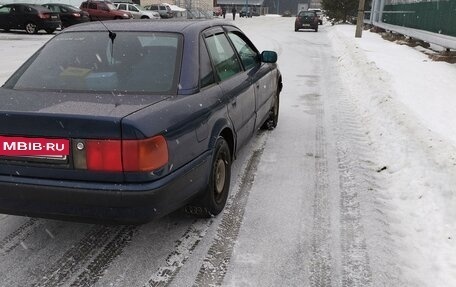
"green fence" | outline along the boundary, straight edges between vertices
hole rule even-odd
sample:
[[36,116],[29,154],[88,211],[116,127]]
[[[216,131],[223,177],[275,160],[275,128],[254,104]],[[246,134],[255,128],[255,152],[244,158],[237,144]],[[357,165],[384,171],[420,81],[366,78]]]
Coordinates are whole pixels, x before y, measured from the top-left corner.
[[[405,4],[385,5],[384,7],[383,22],[389,24],[419,29],[452,36],[456,36],[456,0],[448,0],[446,1],[426,2]],[[386,11],[404,11],[401,13],[389,13]]]

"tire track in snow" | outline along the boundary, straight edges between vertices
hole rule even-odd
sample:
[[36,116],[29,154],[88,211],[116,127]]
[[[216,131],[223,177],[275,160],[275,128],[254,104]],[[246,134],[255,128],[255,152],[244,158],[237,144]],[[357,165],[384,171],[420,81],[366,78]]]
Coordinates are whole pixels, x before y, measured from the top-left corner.
[[116,231],[118,230],[117,234],[108,242],[95,258],[92,259],[85,269],[70,285],[74,287],[87,286],[92,286],[102,277],[104,273],[115,259],[122,253],[124,249],[131,241],[134,236],[138,230],[138,226],[133,226],[129,226],[117,227]]
[[357,113],[351,107],[352,104],[345,100],[340,100],[337,105],[339,113],[336,133],[337,141],[337,153],[340,183],[340,210],[341,214],[340,219],[342,251],[342,286],[372,286],[372,272],[370,266],[370,261],[367,249],[361,210],[363,202],[361,197],[372,189],[369,182],[373,180],[373,176],[369,175],[373,171],[365,166],[366,162],[359,159],[368,157],[366,147],[368,140],[362,131],[358,121],[352,116]]
[[23,241],[27,239],[35,230],[39,226],[41,225],[41,221],[36,218],[30,218],[17,229],[13,232],[0,241],[0,256],[5,255],[10,252],[18,246],[23,244]]
[[212,224],[214,220],[207,220],[202,219],[194,221],[184,234],[176,243],[175,250],[166,257],[166,265],[159,268],[156,273],[152,276],[144,286],[145,287],[149,287],[168,286],[180,270],[201,240],[205,235],[208,229]]
[[242,176],[239,189],[235,195],[232,202],[223,214],[222,220],[216,232],[214,241],[209,249],[197,276],[195,281],[194,286],[210,286],[221,285],[226,274],[229,262],[230,262],[234,246],[237,239],[242,222],[247,202],[251,188],[254,182],[256,171],[265,147],[266,133],[263,133],[260,141],[262,146],[254,151],[247,164]]
[[111,237],[113,233],[120,229],[119,227],[107,226],[101,226],[103,227],[96,226],[90,231],[75,245],[71,248],[59,259],[46,270],[40,281],[31,285],[35,287],[46,287],[61,286],[83,267],[91,258],[95,256]]
[[328,164],[326,150],[326,138],[324,126],[324,112],[323,105],[318,95],[309,94],[308,96],[309,105],[313,108],[316,115],[316,138],[315,161],[315,170],[316,172],[315,187],[313,223],[311,246],[310,273],[310,286],[314,287],[331,286],[331,273],[332,259],[330,251],[331,240],[330,236],[331,232],[331,222],[329,206],[329,183]]

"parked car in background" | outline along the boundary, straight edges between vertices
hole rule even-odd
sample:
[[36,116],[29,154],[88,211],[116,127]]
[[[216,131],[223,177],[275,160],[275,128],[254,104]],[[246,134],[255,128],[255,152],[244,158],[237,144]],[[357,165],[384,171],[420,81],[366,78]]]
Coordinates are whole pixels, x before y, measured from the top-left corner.
[[317,8],[308,8],[308,11],[315,11],[317,15],[318,19],[319,25],[322,25],[323,23],[323,14],[321,9]]
[[297,32],[301,29],[312,29],[316,31],[314,32],[318,32],[318,25],[319,25],[318,21],[318,17],[315,11],[303,11],[301,10],[296,17],[294,26],[294,30]]
[[239,15],[241,17],[252,17],[252,13],[251,8],[247,8],[247,9],[244,7],[240,10]]
[[90,1],[85,1],[81,3],[80,9],[89,13],[89,16],[92,21],[97,20],[125,19],[129,19],[133,18],[132,14],[126,11],[118,10],[116,6],[112,2],[106,1],[102,1],[94,0],[96,1],[88,0]]
[[39,5],[27,4],[7,4],[5,5],[0,5],[0,28],[5,31],[14,30],[24,30],[29,34],[35,34],[40,30],[45,30],[49,35],[62,25],[59,14]]
[[[256,133],[258,128],[273,129],[278,124],[279,98],[282,86],[282,77],[277,65],[277,54],[272,51],[259,52],[243,32],[233,25],[216,20],[198,21],[155,21],[134,20],[130,21],[96,21],[67,28],[50,40],[10,77],[0,89],[0,140],[7,143],[0,145],[0,213],[68,219],[81,219],[113,220],[123,222],[143,222],[188,205],[188,212],[207,217],[214,216],[222,212],[229,194],[231,175],[231,164],[240,150]],[[42,150],[16,150],[16,142],[26,142],[31,146],[39,145]]]
[[133,15],[133,18],[138,19],[159,19],[161,18],[159,13],[155,11],[147,10],[141,6],[137,4],[127,3],[119,3],[115,2],[114,5],[120,10],[127,11]]
[[67,4],[51,3],[41,5],[50,10],[59,14],[63,29],[69,26],[90,21],[89,14],[76,7]]
[[292,15],[291,11],[289,10],[287,10],[283,12],[282,17],[291,17]]
[[169,5],[161,4],[151,4],[153,5],[148,5],[144,7],[147,10],[155,11],[159,13],[161,18],[171,18],[173,17],[173,13]]

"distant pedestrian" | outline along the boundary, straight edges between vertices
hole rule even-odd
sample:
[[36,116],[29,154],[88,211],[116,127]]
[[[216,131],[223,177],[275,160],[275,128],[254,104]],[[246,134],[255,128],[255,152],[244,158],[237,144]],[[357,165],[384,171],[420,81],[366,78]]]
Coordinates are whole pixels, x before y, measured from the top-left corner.
[[235,20],[236,13],[236,9],[234,6],[232,9],[233,20]]
[[223,6],[222,11],[223,19],[225,19],[226,13],[226,8],[224,7]]

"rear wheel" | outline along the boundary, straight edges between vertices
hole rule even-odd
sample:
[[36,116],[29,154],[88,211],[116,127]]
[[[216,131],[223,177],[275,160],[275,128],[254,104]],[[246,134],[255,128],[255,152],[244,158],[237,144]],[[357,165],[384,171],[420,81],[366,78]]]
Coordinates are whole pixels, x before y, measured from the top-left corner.
[[193,204],[187,207],[186,206],[186,211],[194,215],[201,217],[210,217],[218,215],[224,208],[228,197],[231,177],[231,153],[227,142],[223,137],[219,137],[215,144],[210,174],[209,183],[206,189],[200,198]]
[[38,32],[36,24],[35,24],[31,22],[30,22],[26,24],[25,29],[28,34],[36,34]]

